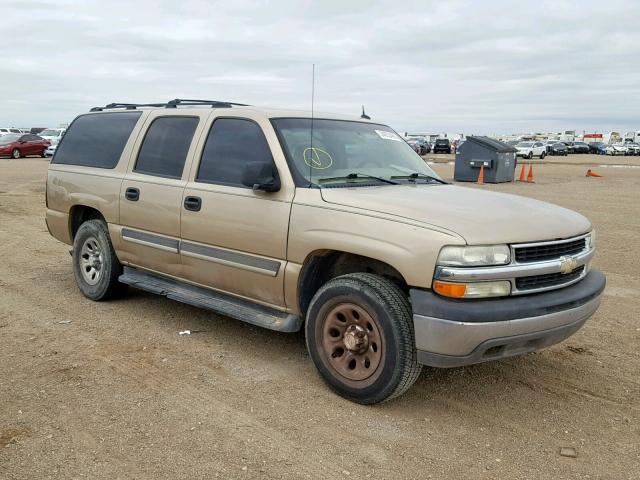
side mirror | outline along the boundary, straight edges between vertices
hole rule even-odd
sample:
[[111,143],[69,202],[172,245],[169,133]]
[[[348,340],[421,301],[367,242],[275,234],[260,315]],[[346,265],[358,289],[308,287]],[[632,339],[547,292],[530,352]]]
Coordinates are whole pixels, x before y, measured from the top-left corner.
[[275,192],[280,190],[281,186],[279,176],[276,168],[273,162],[256,161],[254,162],[250,162],[245,165],[242,176],[242,184],[255,190],[261,190],[267,192]]

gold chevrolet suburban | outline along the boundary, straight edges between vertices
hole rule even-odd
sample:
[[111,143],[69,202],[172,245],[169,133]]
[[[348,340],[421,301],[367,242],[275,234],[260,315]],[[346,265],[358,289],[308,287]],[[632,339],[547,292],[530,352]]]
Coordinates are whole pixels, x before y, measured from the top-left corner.
[[277,331],[294,332],[304,328],[308,351],[323,380],[338,394],[362,404],[382,402],[402,394],[414,383],[423,366],[453,367],[524,354],[556,343],[575,333],[598,308],[605,285],[605,275],[590,268],[596,236],[588,219],[572,211],[532,199],[451,185],[441,179],[390,127],[367,119],[258,108],[226,102],[178,99],[158,104],[109,104],[76,118],[61,141],[49,167],[46,189],[46,223],[52,236],[71,246],[75,279],[82,294],[95,301],[106,300],[124,293],[128,285]]

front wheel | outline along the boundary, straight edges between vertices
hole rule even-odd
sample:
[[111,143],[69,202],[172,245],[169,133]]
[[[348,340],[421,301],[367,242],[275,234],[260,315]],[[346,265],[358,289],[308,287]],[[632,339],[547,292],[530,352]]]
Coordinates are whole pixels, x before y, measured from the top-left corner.
[[305,328],[307,347],[311,358],[323,379],[331,389],[341,396],[360,404],[373,404],[383,402],[400,395],[410,388],[420,374],[421,367],[417,362],[411,307],[405,294],[390,280],[369,273],[354,273],[335,278],[327,283],[316,293],[309,307]]
[[116,255],[110,240],[106,223],[101,220],[95,219],[84,222],[78,230],[74,239],[72,259],[73,258],[74,275],[78,286],[83,295],[92,300],[99,301],[121,296],[126,290],[127,286],[119,282],[118,278],[122,272],[122,267]]
[[18,159],[21,157],[21,153],[19,149],[15,148],[12,152],[11,156],[12,156],[13,159]]
[[543,151],[540,155],[540,158],[541,160],[545,158],[546,154],[547,153]]

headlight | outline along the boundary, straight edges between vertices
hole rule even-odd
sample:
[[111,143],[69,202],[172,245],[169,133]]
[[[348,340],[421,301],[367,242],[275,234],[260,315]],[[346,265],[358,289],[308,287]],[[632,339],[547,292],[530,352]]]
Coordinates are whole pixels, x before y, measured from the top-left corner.
[[511,285],[509,281],[476,282],[474,283],[461,283],[443,282],[436,280],[433,285],[433,290],[437,293],[444,296],[456,298],[481,298],[509,296],[511,292]]
[[596,244],[596,231],[594,228],[586,238],[586,245],[587,249],[591,249],[595,248]]
[[444,246],[440,252],[438,259],[438,265],[453,266],[477,266],[504,265],[510,263],[510,248],[506,245],[494,245],[492,246]]

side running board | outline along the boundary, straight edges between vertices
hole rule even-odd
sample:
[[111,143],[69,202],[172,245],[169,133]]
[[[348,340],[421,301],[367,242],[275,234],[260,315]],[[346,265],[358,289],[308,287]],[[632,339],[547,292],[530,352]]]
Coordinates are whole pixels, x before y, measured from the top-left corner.
[[255,325],[269,329],[284,332],[294,332],[300,330],[302,322],[299,316],[283,312],[228,295],[182,282],[155,274],[138,270],[130,267],[124,267],[124,273],[119,277],[119,281],[139,289],[165,296],[170,299],[179,301],[194,306],[210,310],[223,315]]

